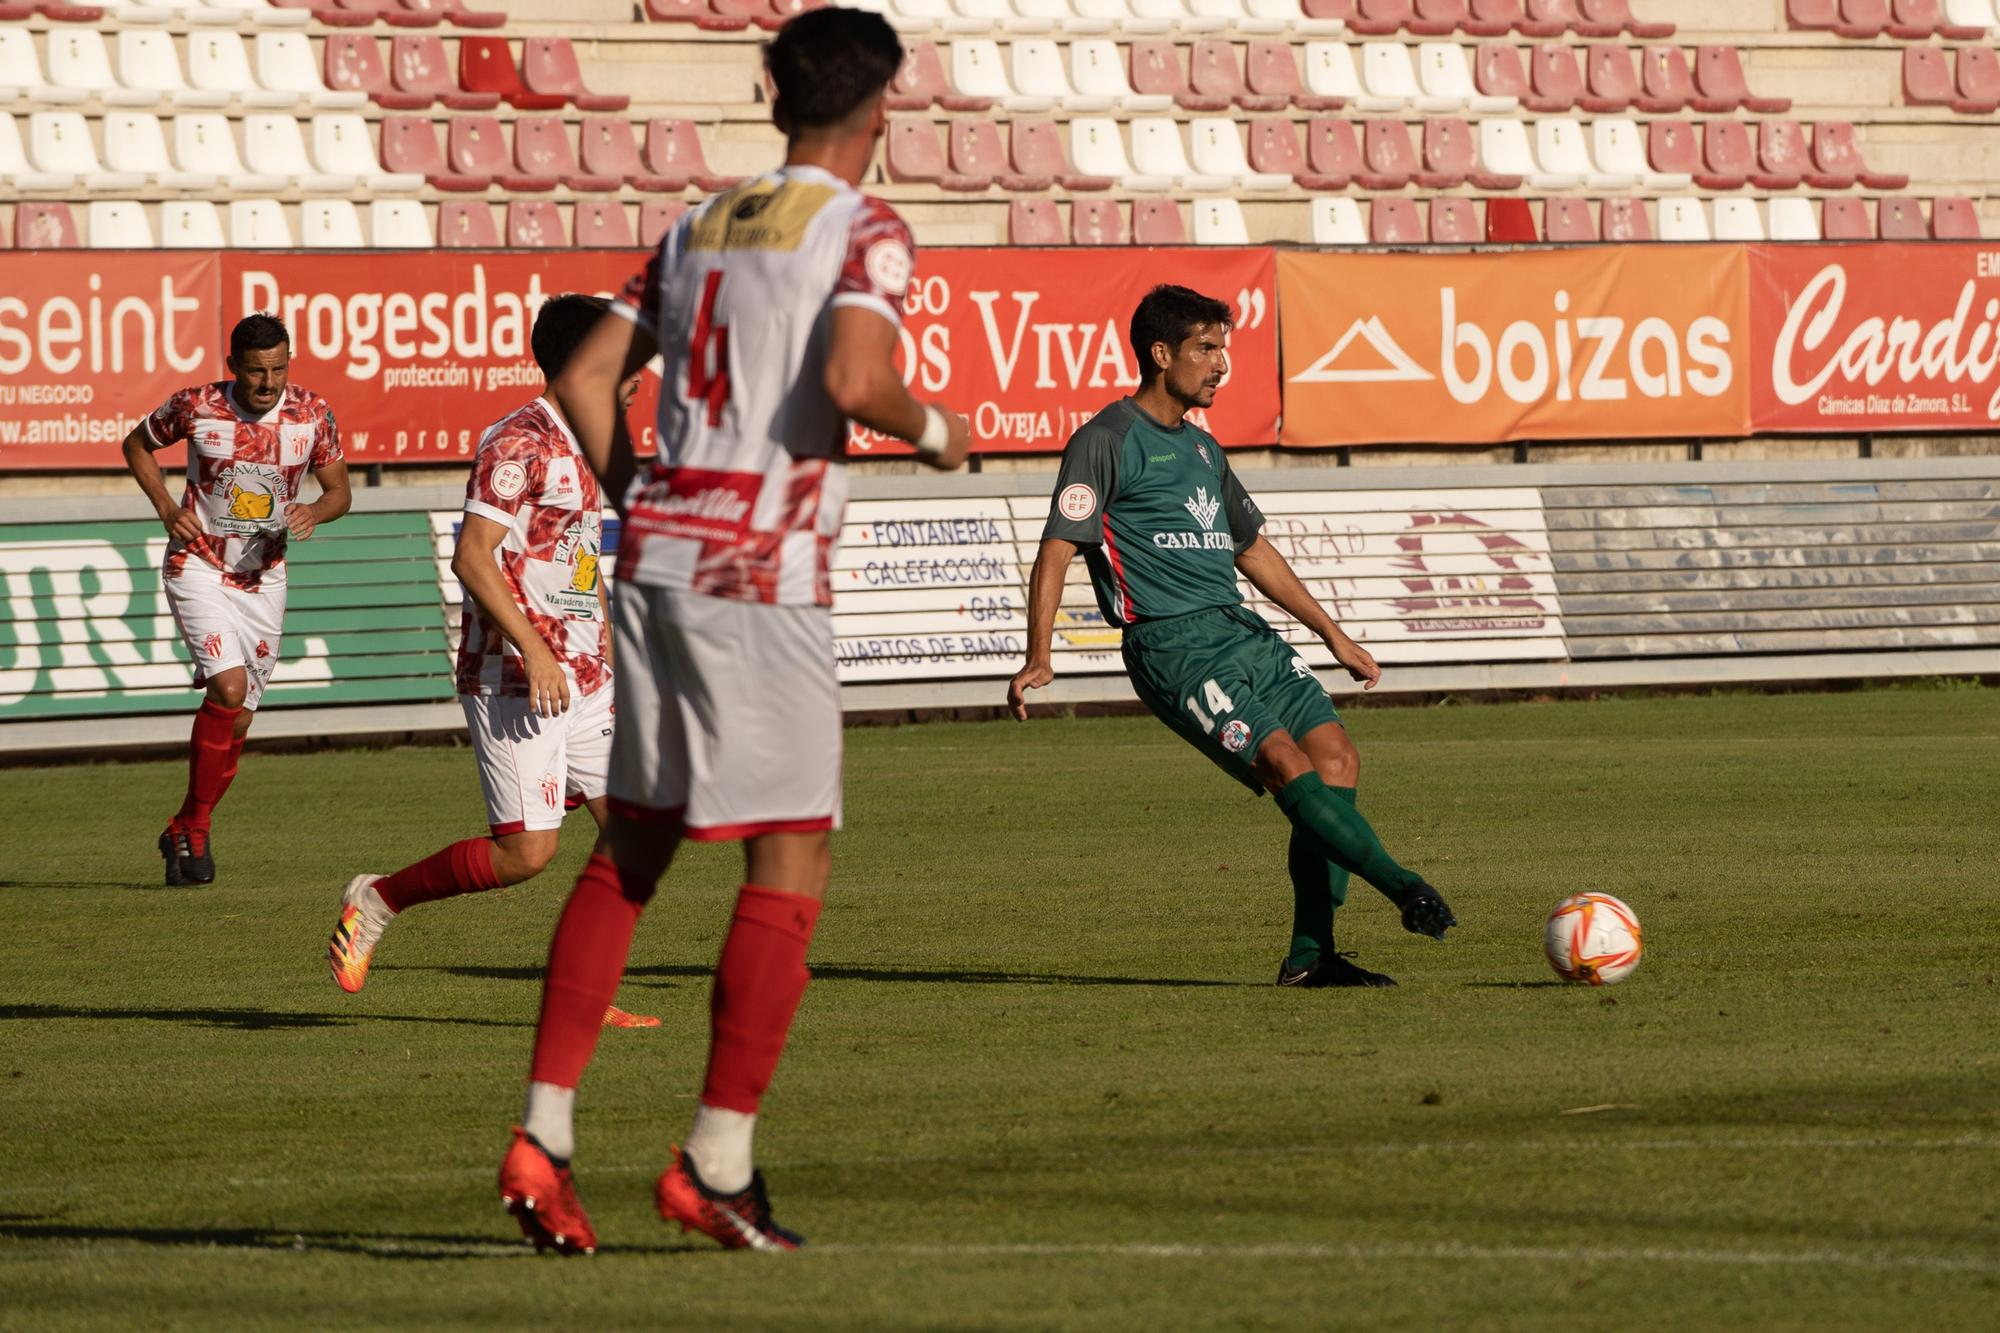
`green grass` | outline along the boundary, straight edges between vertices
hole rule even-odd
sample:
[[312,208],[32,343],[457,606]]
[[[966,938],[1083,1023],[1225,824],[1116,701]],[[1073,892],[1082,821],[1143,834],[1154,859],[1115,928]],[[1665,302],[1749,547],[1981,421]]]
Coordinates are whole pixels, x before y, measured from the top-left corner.
[[[607,1033],[580,1096],[578,1178],[605,1247],[592,1261],[532,1257],[494,1201],[491,1179],[519,1102],[548,933],[589,838],[580,815],[559,864],[531,886],[414,910],[390,930],[362,995],[339,994],[321,960],[340,884],[357,869],[389,870],[481,825],[470,755],[445,749],[250,757],[217,825],[223,878],[210,890],[160,890],[151,842],[183,781],[175,763],[5,771],[0,951],[0,1326],[391,1325],[810,1328],[1503,1326],[1988,1327],[2000,1288],[1999,691],[1907,691],[1355,711],[1365,808],[1396,852],[1444,887],[1465,925],[1446,946],[1403,934],[1386,902],[1358,884],[1342,917],[1342,945],[1403,982],[1385,993],[1282,993],[1269,984],[1290,923],[1282,821],[1148,719],[945,725],[849,733],[848,818],[809,990],[758,1137],[781,1216],[815,1247],[777,1260],[686,1245],[649,1214],[651,1180],[689,1117],[705,1047],[706,981],[738,876],[733,848],[692,850],[644,920],[621,1002],[665,1017],[660,1031]],[[1645,965],[1615,991],[1555,985],[1538,955],[1540,917],[1561,894],[1588,886],[1627,897],[1649,930]]]

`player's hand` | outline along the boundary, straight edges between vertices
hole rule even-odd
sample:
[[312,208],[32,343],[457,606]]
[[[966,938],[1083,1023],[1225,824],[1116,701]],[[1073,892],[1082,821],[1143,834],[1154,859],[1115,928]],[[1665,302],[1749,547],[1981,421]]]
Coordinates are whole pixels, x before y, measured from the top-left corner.
[[1027,710],[1026,691],[1043,688],[1054,680],[1054,672],[1048,663],[1031,661],[1011,679],[1008,691],[1008,702],[1010,710],[1017,721],[1027,721]]
[[222,567],[221,560],[205,534],[196,515],[192,510],[177,506],[161,512],[160,518],[170,538],[181,543],[199,558],[218,569]]
[[531,701],[539,717],[552,718],[566,712],[569,705],[569,690],[567,678],[552,652],[545,646],[537,644],[522,655],[529,686]]
[[294,502],[287,504],[285,511],[286,524],[292,537],[302,541],[308,539],[314,534],[317,524],[316,514],[310,504]]
[[969,452],[971,438],[969,418],[937,403],[936,408],[945,416],[949,425],[948,443],[942,451],[935,455],[918,455],[928,466],[941,471],[952,471],[964,465]]
[[1344,634],[1340,634],[1327,641],[1338,664],[1348,672],[1351,678],[1362,683],[1365,689],[1372,689],[1379,681],[1381,674],[1380,666],[1366,649]]

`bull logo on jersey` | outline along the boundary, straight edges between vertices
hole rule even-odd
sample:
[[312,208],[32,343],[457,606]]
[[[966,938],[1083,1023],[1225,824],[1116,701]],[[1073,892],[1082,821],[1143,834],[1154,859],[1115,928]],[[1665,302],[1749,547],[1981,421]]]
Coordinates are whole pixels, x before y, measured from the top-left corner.
[[273,510],[273,496],[267,492],[246,491],[232,482],[227,493],[230,517],[242,520],[262,520],[271,518]]
[[570,587],[573,591],[594,593],[597,587],[599,554],[579,554],[575,560]]
[[1220,506],[1220,498],[1211,498],[1205,487],[1197,488],[1195,495],[1184,502],[1187,510],[1205,529],[1213,527],[1213,523]]

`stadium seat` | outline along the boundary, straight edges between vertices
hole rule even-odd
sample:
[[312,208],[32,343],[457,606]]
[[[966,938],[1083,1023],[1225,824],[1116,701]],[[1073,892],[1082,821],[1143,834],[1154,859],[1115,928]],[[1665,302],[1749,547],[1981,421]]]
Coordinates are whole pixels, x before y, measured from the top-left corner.
[[[230,123],[226,117],[212,112],[177,116],[173,123],[173,157],[178,170],[217,177],[232,194],[250,195],[280,192],[290,184],[287,177],[247,171],[239,155]],[[236,228],[232,219],[231,236],[236,237]],[[233,239],[232,244],[245,244]]]
[[1053,201],[1045,199],[1016,199],[1010,202],[1008,226],[1008,244],[1018,246],[1058,246],[1064,243],[1060,214]]
[[[138,0],[100,0],[97,5],[111,21],[121,25],[154,25],[172,23],[178,16],[172,7],[143,4]],[[0,4],[0,20],[30,18],[36,11],[36,6],[24,4]],[[198,6],[192,6],[187,18],[190,23],[209,21],[209,16],[224,17],[218,12]]]
[[435,27],[446,18],[445,6],[426,3],[421,0],[385,0],[378,14],[379,21],[398,27]]
[[1578,11],[1584,23],[1597,30],[1600,35],[1611,36],[1619,32],[1641,40],[1655,40],[1670,37],[1676,32],[1675,24],[1641,22],[1630,11],[1629,0],[1578,0]]
[[1310,211],[1312,240],[1314,244],[1324,246],[1366,245],[1369,239],[1368,230],[1362,218],[1359,205],[1354,199],[1343,196],[1322,196],[1312,199]]
[[259,32],[254,46],[257,83],[265,89],[295,93],[316,108],[332,110],[355,110],[366,106],[367,96],[364,92],[329,89],[322,79],[307,35],[300,32]]
[[1986,115],[2000,108],[2000,63],[1992,49],[1982,46],[1967,46],[1958,49],[1955,76],[1956,99],[1951,103],[1954,110],[1963,114]]
[[270,0],[182,0],[179,11],[191,23],[212,23],[230,27],[245,22],[256,28],[303,28],[312,21],[311,9],[289,9],[278,6]]
[[1890,35],[1906,41],[1921,40],[1934,35],[1953,41],[1978,41],[1986,36],[1984,27],[1962,27],[1950,22],[1942,0],[1894,0],[1889,31]]
[[1056,43],[1047,39],[1030,38],[1016,40],[1011,44],[1012,86],[1026,97],[1044,99],[1070,113],[1098,113],[1110,111],[1117,105],[1116,98],[1106,94],[1085,94],[1074,88]]
[[[1996,15],[1993,0],[1943,0],[1947,25],[1958,30],[1957,39],[1974,40],[1995,35]],[[1963,36],[1972,33],[1976,36]],[[1955,36],[1948,32],[1946,36]]]
[[1313,42],[1308,44],[1304,59],[1305,82],[1310,92],[1315,96],[1338,101],[1363,111],[1392,111],[1401,109],[1401,98],[1378,98],[1364,93],[1348,47],[1337,42]]
[[[1773,197],[1768,202],[1768,236],[1772,241],[1816,241],[1820,239],[1818,219],[1811,200],[1801,197]],[[1717,200],[1718,210],[1725,201]]]
[[706,163],[704,149],[693,121],[656,119],[648,122],[644,151],[647,167],[656,174],[671,177],[686,173],[696,188],[709,193],[727,190],[742,182],[747,177],[714,172]]
[[50,83],[44,73],[32,34],[26,27],[0,27],[0,89],[13,89],[11,96],[23,96],[33,105],[82,104],[90,99],[93,90],[82,87],[58,86]]
[[381,155],[384,168],[391,172],[420,174],[433,188],[447,192],[484,192],[492,183],[491,173],[464,173],[453,170],[448,164],[440,147],[434,126],[426,116],[391,115],[384,118],[381,128]]
[[452,26],[475,29],[498,28],[506,23],[506,14],[502,11],[477,11],[468,8],[464,0],[399,0],[402,9],[415,13],[431,12],[440,14]]
[[358,211],[353,203],[344,199],[306,200],[300,207],[300,245],[306,248],[365,248],[365,240]]
[[930,109],[948,91],[949,83],[945,76],[941,58],[934,43],[927,41],[915,41],[906,44],[904,59],[887,91],[887,104],[891,111],[917,111]]
[[1889,27],[1890,17],[1888,0],[1840,0],[1837,20],[1833,31],[1842,38],[1866,40],[1880,35]]
[[[1607,169],[1592,158],[1582,123],[1572,118],[1545,118],[1535,122],[1536,157],[1545,169],[1578,177],[1589,189],[1614,190],[1631,188],[1636,182],[1635,174]],[[1636,153],[1638,146],[1635,126],[1631,144]]]
[[1530,94],[1523,99],[1523,105],[1532,112],[1561,112],[1573,109],[1585,91],[1580,70],[1570,48],[1557,44],[1545,44],[1534,47],[1529,60],[1529,78]]
[[1939,197],[1932,201],[1932,228],[1935,239],[1983,239],[1977,206],[1972,199],[1961,197]]
[[1781,114],[1791,107],[1789,98],[1765,98],[1752,95],[1747,87],[1737,50],[1731,46],[1707,45],[1697,48],[1694,77],[1697,90],[1714,104],[1705,110],[1743,110],[1758,114]]
[[1305,5],[1299,0],[1245,0],[1247,11],[1258,17],[1277,21],[1280,25],[1279,31],[1291,37],[1335,36],[1346,28],[1346,16],[1352,10],[1352,0],[1336,0],[1330,4]]
[[1730,110],[1728,103],[1702,96],[1695,87],[1691,68],[1680,48],[1673,46],[1650,46],[1640,55],[1642,108],[1668,112],[1678,112],[1689,108],[1710,113]]
[[1857,197],[1827,198],[1822,204],[1821,227],[1822,238],[1828,241],[1875,240],[1874,226],[1869,214],[1865,200]]
[[78,249],[82,241],[73,213],[68,203],[24,203],[16,206],[14,244],[19,250]]
[[501,121],[495,116],[469,115],[455,117],[447,123],[446,159],[452,173],[461,176],[485,176],[494,179],[504,191],[519,193],[538,193],[553,190],[558,184],[556,177],[522,173],[514,164]]
[[1912,45],[1904,47],[1901,70],[1903,100],[1910,105],[1951,106],[1959,100],[1950,59],[1946,50],[1940,47]]
[[378,200],[370,202],[367,233],[369,244],[375,248],[433,248],[436,243],[424,205],[415,200]]
[[124,87],[153,94],[155,102],[164,97],[180,108],[222,109],[230,104],[234,90],[203,90],[190,87],[183,74],[174,38],[169,32],[149,29],[127,29],[117,33],[118,79]]
[[1522,178],[1485,171],[1479,162],[1477,136],[1471,124],[1463,120],[1448,118],[1428,118],[1423,125],[1422,165],[1425,175],[1419,178],[1420,184],[1427,180],[1447,179],[1460,183],[1468,181],[1477,189],[1493,191],[1512,191],[1521,187]]
[[440,37],[426,34],[403,34],[395,37],[391,44],[390,75],[392,84],[397,91],[408,96],[428,96],[452,110],[482,111],[497,108],[501,99],[498,92],[479,92],[461,89]]
[[1432,244],[1478,244],[1482,238],[1480,221],[1473,201],[1466,199],[1441,197],[1431,200],[1429,207],[1429,235]]
[[1473,63],[1476,89],[1483,96],[1499,99],[1510,99],[1518,105],[1524,104],[1532,95],[1525,70],[1515,46],[1509,42],[1483,42],[1475,51]]
[[1069,5],[1068,0],[1013,0],[1013,8],[1022,21],[1036,24],[1040,31],[1054,30],[1067,35],[1096,35],[1110,32],[1114,25],[1111,19],[1100,16],[1094,17],[1081,15]]
[[569,241],[560,210],[554,202],[546,200],[514,200],[507,204],[504,228],[507,247],[529,249],[567,247]]
[[1420,170],[1421,166],[1405,124],[1398,120],[1374,119],[1362,122],[1362,155],[1366,171],[1356,178],[1362,188],[1376,190],[1397,190],[1415,182],[1432,189],[1450,188],[1458,183],[1443,176],[1432,178]]
[[1234,198],[1205,198],[1193,201],[1191,208],[1193,218],[1192,241],[1199,245],[1249,245],[1248,229],[1239,204]]
[[1143,177],[1163,178],[1172,181],[1174,188],[1193,191],[1217,191],[1229,188],[1233,182],[1229,177],[1198,171],[1189,161],[1178,123],[1167,117],[1140,117],[1130,122],[1131,162],[1136,173]]
[[[1812,162],[1818,172],[1831,177],[1851,177],[1863,187],[1872,190],[1900,190],[1909,184],[1909,175],[1872,170],[1865,162],[1854,126],[1846,122],[1819,122],[1814,125],[1812,135]],[[1810,172],[1807,179],[1812,183]]]
[[1137,172],[1129,160],[1116,122],[1108,118],[1080,117],[1070,121],[1070,158],[1079,173],[1089,176],[1110,178],[1125,190],[1138,193],[1160,193],[1172,189],[1174,182],[1170,176],[1152,176]]
[[386,110],[417,110],[429,108],[436,99],[428,94],[404,94],[393,88],[375,37],[366,34],[334,33],[326,38],[323,51],[323,79],[328,90],[360,93]]
[[1552,169],[1544,170],[1530,146],[1524,121],[1507,118],[1489,118],[1479,122],[1480,159],[1487,171],[1522,178],[1526,185],[1537,190],[1557,190],[1573,188],[1582,183],[1581,175]]
[[1501,37],[1520,30],[1526,19],[1521,0],[1469,0],[1467,20],[1459,26],[1469,35],[1485,37]]
[[1663,172],[1654,169],[1647,157],[1644,134],[1638,122],[1623,118],[1601,118],[1590,123],[1592,157],[1602,171],[1633,178],[1647,191],[1668,191],[1687,189],[1692,183],[1692,173]]
[[1654,239],[1651,223],[1643,200],[1629,198],[1617,199],[1606,199],[1600,207],[1600,236],[1606,242],[1645,242]]
[[1249,125],[1247,160],[1252,170],[1289,177],[1297,188],[1309,191],[1326,191],[1344,189],[1349,184],[1348,177],[1317,176],[1310,171],[1293,123],[1288,118],[1267,118],[1254,121]]
[[1199,41],[1194,45],[1190,58],[1190,88],[1196,96],[1211,99],[1218,98],[1248,111],[1276,111],[1285,109],[1289,101],[1286,95],[1264,95],[1251,92],[1245,83],[1232,43],[1224,41]]
[[1109,99],[1109,104],[1120,110],[1137,113],[1165,112],[1173,107],[1173,97],[1166,94],[1140,94],[1133,90],[1115,41],[1092,39],[1073,42],[1070,46],[1070,81],[1080,96]]
[[1466,0],[1416,0],[1411,18],[1406,25],[1407,31],[1420,36],[1447,36],[1459,30],[1468,19],[1469,12]]
[[573,244],[578,248],[628,249],[636,246],[636,238],[623,204],[613,200],[587,200],[575,204],[573,224]]
[[[1612,43],[1599,43],[1588,48],[1585,58],[1585,93],[1577,101],[1583,110],[1595,113],[1613,113],[1629,110],[1639,101],[1641,94],[1639,79],[1626,48]],[[1648,108],[1656,110],[1672,108]]]
[[1580,199],[1548,199],[1544,205],[1542,227],[1543,238],[1550,243],[1595,243],[1598,239],[1597,228],[1592,218],[1588,201]]
[[188,82],[194,89],[221,96],[222,100],[207,104],[222,107],[232,98],[246,109],[284,109],[296,105],[301,99],[300,90],[287,88],[265,89],[258,85],[252,73],[248,52],[240,36],[234,32],[204,31],[189,34],[187,38]]
[[641,245],[651,249],[657,247],[668,230],[674,226],[689,210],[690,206],[682,201],[653,199],[642,201],[640,212],[639,240]]
[[1049,189],[1054,183],[1052,176],[1029,176],[1011,172],[996,122],[986,119],[965,118],[954,121],[947,127],[945,135],[948,171],[962,177],[988,179],[1008,192],[1037,192]]
[[352,27],[365,27],[374,23],[382,11],[384,0],[314,0],[313,13],[315,20],[322,24]]
[[165,201],[161,205],[159,244],[162,248],[179,249],[219,249],[225,247],[226,241],[220,212],[214,203],[200,200]]
[[1387,195],[1371,201],[1369,215],[1369,240],[1375,245],[1423,245],[1429,241],[1423,213],[1412,200]]
[[1039,113],[1051,110],[1055,104],[1050,97],[1024,95],[1012,85],[996,42],[983,40],[956,40],[952,44],[951,82],[961,95],[981,98],[1016,113]]
[[568,101],[564,95],[532,92],[523,81],[506,39],[493,37],[464,37],[459,42],[458,85],[468,91],[493,94],[518,110],[558,110]]
[[719,12],[710,0],[644,0],[644,11],[649,18],[661,21],[685,21],[694,23],[705,31],[740,31],[749,27],[751,20],[744,16]]
[[616,192],[624,183],[622,176],[609,174],[599,175],[585,172],[580,166],[561,116],[519,116],[514,122],[514,163],[521,172],[536,177],[553,176],[567,189],[580,193]]
[[1116,182],[1113,178],[1077,171],[1064,149],[1059,131],[1051,120],[1015,119],[1009,125],[1009,163],[1016,174],[1031,177],[1052,176],[1064,189],[1072,191],[1090,191],[1108,189]]
[[448,201],[440,205],[437,228],[439,246],[445,248],[500,248],[500,239],[490,206],[483,201]]
[[1414,16],[1411,0],[1356,0],[1353,17],[1346,21],[1348,30],[1357,34],[1371,36],[1391,35],[1401,31]]
[[[1703,147],[1702,170],[1696,173],[1696,184],[1703,189],[1732,190],[1742,188],[1752,176],[1761,174],[1745,123],[1734,120],[1714,119],[1702,123]],[[1774,184],[1760,184],[1759,188],[1791,188]]]
[[1919,201],[1913,198],[1887,196],[1877,200],[1877,234],[1881,240],[1931,240],[1932,233]]
[[110,107],[151,107],[158,103],[160,96],[156,91],[124,86],[112,73],[108,49],[99,33],[92,29],[66,28],[46,34],[46,57],[49,83],[61,88],[80,90]]
[[[1757,201],[1747,198],[1716,199],[1712,202],[1714,239],[1721,241],[1752,242],[1765,240],[1765,227]],[[1807,201],[1793,200],[1799,204]]]
[[585,174],[619,180],[643,193],[676,193],[686,187],[686,179],[675,180],[649,173],[643,163],[639,142],[630,122],[618,116],[595,116],[584,119],[578,130],[580,168]]
[[291,185],[308,192],[343,193],[356,189],[360,183],[353,174],[319,171],[309,159],[298,121],[288,114],[248,115],[242,122],[244,162],[253,173],[284,179]]
[[275,199],[233,199],[228,206],[228,230],[231,247],[289,249],[294,246],[294,235],[283,206]]
[[322,172],[354,176],[364,188],[377,192],[396,193],[421,190],[426,182],[425,173],[386,170],[372,141],[367,121],[358,114],[327,113],[313,117],[311,151],[313,164]]
[[1306,154],[1310,171],[1319,183],[1307,188],[1324,189],[1346,189],[1351,182],[1368,173],[1353,122],[1333,117],[1318,117],[1309,122],[1307,129]]
[[172,190],[209,190],[217,187],[220,179],[214,175],[176,170],[168,150],[164,130],[158,117],[148,111],[107,112],[102,120],[103,163],[112,172],[136,175],[161,188]]
[[1572,28],[1571,20],[1577,16],[1573,1],[1565,5],[1552,5],[1546,0],[1524,0],[1522,17],[1515,25],[1515,30],[1523,35],[1544,38],[1560,38]]
[[1659,239],[1663,241],[1707,241],[1711,239],[1708,215],[1701,200],[1692,198],[1673,198],[1659,200]]
[[625,110],[630,104],[630,96],[592,92],[585,87],[574,48],[569,39],[556,37],[530,37],[524,41],[521,73],[524,86],[530,93],[563,98],[579,110],[603,112]]
[[1342,105],[1342,99],[1318,96],[1308,89],[1300,73],[1291,45],[1285,42],[1251,42],[1246,55],[1245,83],[1248,90],[1259,97],[1279,99],[1279,105],[1288,104],[1300,110],[1315,111],[1336,110]]
[[1419,85],[1424,95],[1440,104],[1447,103],[1481,113],[1508,113],[1518,109],[1518,96],[1488,96],[1480,92],[1474,81],[1472,69],[1462,48],[1454,42],[1423,43],[1416,54]]
[[1853,176],[1813,171],[1802,128],[1794,121],[1766,120],[1758,123],[1758,147],[1757,170],[1752,176],[1752,183],[1759,189],[1795,189],[1803,179],[1814,188],[1829,189],[1847,188],[1853,184]]
[[1134,201],[1132,212],[1132,243],[1138,245],[1173,246],[1187,243],[1188,238],[1184,222],[1178,206],[1172,199],[1143,198]]
[[1229,109],[1230,100],[1195,93],[1182,69],[1177,47],[1171,42],[1155,40],[1134,40],[1130,50],[1130,83],[1135,92],[1153,97],[1166,96],[1183,109],[1206,112],[1217,112]]
[[87,207],[86,238],[90,249],[153,249],[155,244],[152,228],[143,205],[132,201],[93,201]]
[[927,184],[954,192],[978,192],[986,190],[993,184],[990,177],[961,175],[951,170],[932,123],[926,120],[898,119],[889,126],[885,162],[887,176],[892,182]]
[[[1657,119],[1647,123],[1647,163],[1650,171],[1681,176],[1692,182],[1702,173],[1697,137],[1692,122],[1669,119]],[[1706,186],[1702,188],[1740,188],[1743,182],[1740,178],[1734,186]]]
[[1463,98],[1428,94],[1420,87],[1407,48],[1396,42],[1371,42],[1362,47],[1362,83],[1369,97],[1395,107],[1410,106],[1423,113],[1452,112],[1463,108]]
[[1253,191],[1290,189],[1293,183],[1291,175],[1265,172],[1254,169],[1249,162],[1235,121],[1229,117],[1196,118],[1189,126],[1190,162],[1197,176],[1222,178],[1238,189]]
[[1485,238],[1490,243],[1514,244],[1535,243],[1540,240],[1533,213],[1528,201],[1518,198],[1495,198],[1486,201],[1485,216]]
[[1123,245],[1126,239],[1124,218],[1120,207],[1115,201],[1093,199],[1073,201],[1071,208],[1070,239],[1074,245]]
[[142,173],[107,171],[99,160],[87,122],[79,112],[34,112],[29,119],[28,156],[32,173],[47,177],[76,179],[89,191],[125,192],[143,188],[147,179]]

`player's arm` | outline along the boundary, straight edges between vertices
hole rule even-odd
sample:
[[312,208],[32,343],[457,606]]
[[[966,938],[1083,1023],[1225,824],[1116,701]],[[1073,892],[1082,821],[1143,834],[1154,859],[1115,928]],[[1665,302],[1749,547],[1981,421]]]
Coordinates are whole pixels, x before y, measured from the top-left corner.
[[569,698],[568,680],[554,653],[519,608],[501,570],[495,555],[509,528],[489,518],[469,512],[463,515],[451,567],[467,594],[474,600],[485,622],[496,627],[521,655],[529,685],[531,702],[539,716],[552,717],[568,710]]
[[1371,689],[1380,680],[1380,668],[1371,655],[1344,632],[1306,588],[1281,553],[1260,533],[1236,556],[1236,569],[1260,592],[1325,642],[1339,664],[1355,679]]
[[286,506],[285,518],[291,537],[301,540],[311,538],[318,525],[332,522],[346,514],[351,507],[352,495],[346,462],[339,458],[314,469],[312,474],[321,490],[321,496],[309,503],[293,502]]
[[1079,549],[1076,544],[1059,537],[1045,537],[1040,545],[1030,578],[1028,615],[1027,658],[1025,665],[1010,681],[1008,696],[1009,707],[1016,719],[1025,721],[1027,717],[1026,691],[1044,687],[1053,680],[1052,643],[1054,618],[1060,604],[1068,566]]
[[599,320],[553,382],[552,391],[589,464],[615,505],[621,501],[638,466],[621,403],[620,386],[655,357],[658,347],[653,332],[622,306],[617,306]]
[[924,404],[911,395],[893,361],[899,344],[897,326],[874,309],[860,305],[838,305],[831,311],[830,338],[823,379],[828,396],[842,414],[870,429],[917,445],[919,460],[938,470],[954,470],[963,464],[970,446],[969,420],[941,404]]
[[168,491],[164,474],[153,455],[158,449],[166,447],[154,439],[146,423],[143,419],[124,439],[122,449],[126,466],[151,504],[170,537],[193,546],[205,547],[205,539],[199,520],[193,511],[175,502]]

